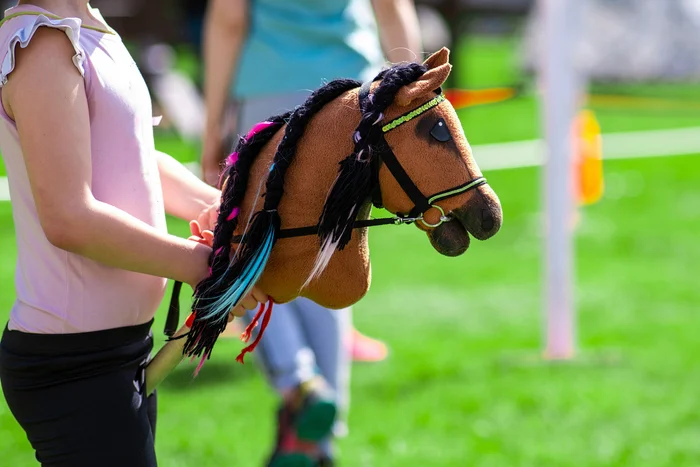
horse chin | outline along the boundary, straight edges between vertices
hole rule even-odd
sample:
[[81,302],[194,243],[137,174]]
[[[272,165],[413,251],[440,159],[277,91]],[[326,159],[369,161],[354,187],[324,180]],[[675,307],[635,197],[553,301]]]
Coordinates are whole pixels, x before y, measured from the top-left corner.
[[428,232],[428,236],[433,247],[436,251],[443,255],[453,257],[461,255],[469,248],[470,242],[470,235],[460,221],[453,219],[452,221],[446,222]]

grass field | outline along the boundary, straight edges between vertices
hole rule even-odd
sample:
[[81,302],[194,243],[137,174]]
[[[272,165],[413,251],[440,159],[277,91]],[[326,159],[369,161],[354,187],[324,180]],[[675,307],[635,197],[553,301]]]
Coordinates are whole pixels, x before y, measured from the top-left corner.
[[[369,296],[355,307],[354,321],[361,330],[388,341],[393,354],[385,363],[353,366],[350,436],[338,443],[343,466],[477,466],[481,467],[700,466],[700,430],[697,389],[700,385],[697,305],[700,301],[696,275],[700,261],[700,187],[697,182],[698,156],[606,161],[606,195],[600,203],[582,209],[576,239],[577,306],[580,358],[567,364],[547,365],[538,360],[542,342],[542,250],[539,169],[533,168],[497,171],[485,174],[502,200],[505,221],[500,234],[486,242],[475,242],[462,258],[440,257],[430,246],[425,236],[412,227],[379,228],[371,233],[373,283]],[[275,398],[250,360],[244,367],[234,362],[240,342],[221,340],[212,359],[195,382],[191,380],[191,366],[185,364],[161,387],[157,448],[162,466],[259,466],[272,440]],[[467,136],[475,144],[535,138],[539,135],[536,100],[531,95],[501,104],[461,112]],[[602,106],[596,109],[604,132],[699,125],[697,115],[683,110],[671,114]],[[503,59],[503,44],[481,42],[469,58],[468,83],[473,86],[504,84],[513,74]],[[13,300],[14,237],[9,203],[0,203],[0,311],[3,320]],[[30,446],[4,405],[0,403],[0,466],[34,466]],[[187,159],[197,152],[163,137],[157,145]],[[186,223],[170,219],[171,231],[186,234]],[[155,327],[159,341],[165,309],[159,310]]]

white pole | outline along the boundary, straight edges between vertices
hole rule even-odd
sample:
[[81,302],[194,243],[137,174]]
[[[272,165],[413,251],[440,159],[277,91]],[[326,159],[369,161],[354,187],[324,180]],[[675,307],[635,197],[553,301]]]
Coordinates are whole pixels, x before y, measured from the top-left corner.
[[541,90],[543,94],[544,125],[546,142],[546,153],[544,169],[545,243],[546,267],[545,271],[546,315],[546,340],[545,357],[551,359],[566,359],[572,357],[575,351],[575,330],[573,298],[573,258],[572,223],[575,209],[572,182],[572,126],[578,107],[578,100],[580,89],[580,77],[574,64],[574,48],[576,44],[576,24],[579,18],[575,9],[580,0],[540,0],[544,31],[539,49],[542,53],[540,63]]

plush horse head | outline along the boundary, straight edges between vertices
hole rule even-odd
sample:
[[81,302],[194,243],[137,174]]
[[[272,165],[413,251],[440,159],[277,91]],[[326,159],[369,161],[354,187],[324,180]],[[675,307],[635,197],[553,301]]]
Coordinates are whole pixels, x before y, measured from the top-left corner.
[[[468,249],[471,236],[484,241],[500,229],[502,214],[499,199],[478,170],[454,107],[443,96],[441,87],[450,73],[449,50],[443,49],[429,57],[424,64],[398,64],[381,72],[371,84],[342,79],[333,81],[314,92],[302,107],[259,124],[239,141],[222,174],[222,199],[214,238],[211,276],[196,287],[193,305],[194,318],[185,348],[186,355],[207,357],[219,334],[226,328],[228,311],[256,284],[277,303],[284,303],[302,295],[327,308],[336,309],[357,303],[370,288],[369,226],[383,224],[413,224],[425,233],[437,253],[457,257]],[[395,214],[389,219],[369,219],[373,204]]]

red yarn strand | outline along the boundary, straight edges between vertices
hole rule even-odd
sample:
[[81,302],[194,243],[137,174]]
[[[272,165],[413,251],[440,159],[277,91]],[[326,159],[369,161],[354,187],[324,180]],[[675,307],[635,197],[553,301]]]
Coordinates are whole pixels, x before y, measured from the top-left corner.
[[[256,338],[253,343],[243,349],[235,360],[242,364],[244,363],[244,355],[253,351],[256,347],[260,341],[268,324],[272,314],[273,304],[272,298],[270,299],[267,304],[268,305],[263,318],[260,330]],[[254,323],[258,319],[257,314]]]

